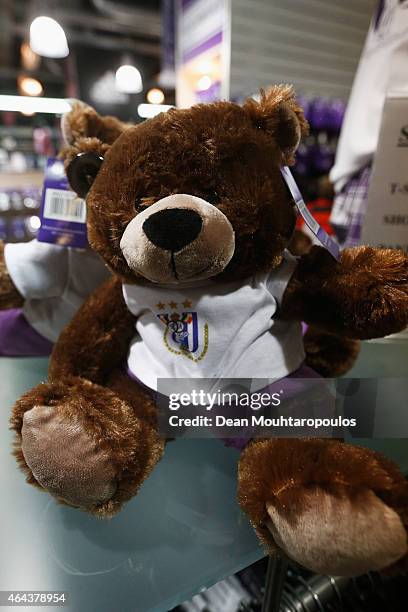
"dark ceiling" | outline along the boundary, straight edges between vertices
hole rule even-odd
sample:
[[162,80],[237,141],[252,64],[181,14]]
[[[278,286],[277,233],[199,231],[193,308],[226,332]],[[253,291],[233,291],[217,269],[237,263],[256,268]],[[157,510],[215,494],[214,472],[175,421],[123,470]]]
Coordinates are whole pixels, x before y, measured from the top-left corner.
[[[70,56],[63,60],[53,60],[42,58],[39,67],[31,73],[42,82],[45,96],[66,97],[78,97],[98,108],[103,112],[112,112],[125,119],[136,120],[136,105],[145,99],[145,90],[156,84],[160,68],[161,0],[71,0],[64,2],[57,0],[0,0],[0,93],[17,94],[17,77],[22,73],[20,61],[20,44],[27,38],[30,22],[36,16],[43,14],[53,17],[62,25],[66,33],[70,50]],[[112,89],[109,85],[113,73],[126,57],[139,68],[143,78],[144,90],[142,94],[128,96],[127,101],[116,102],[109,94]],[[94,84],[99,83],[99,99],[92,98]],[[169,98],[173,92],[166,92]],[[103,92],[107,93],[105,101]]]

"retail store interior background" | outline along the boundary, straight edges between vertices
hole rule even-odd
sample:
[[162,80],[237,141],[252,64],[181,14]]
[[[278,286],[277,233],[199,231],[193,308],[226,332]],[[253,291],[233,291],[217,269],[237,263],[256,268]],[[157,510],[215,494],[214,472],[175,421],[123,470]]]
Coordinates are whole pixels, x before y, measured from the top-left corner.
[[[310,124],[310,134],[300,144],[294,174],[311,211],[327,231],[332,232],[329,219],[334,193],[327,176],[333,164],[348,98],[375,4],[372,0],[208,0],[202,24],[190,24],[199,39],[201,28],[220,28],[222,41],[214,51],[214,65],[202,63],[195,91],[191,90],[186,35],[180,11],[204,0],[69,0],[0,0],[0,240],[19,244],[35,238],[39,229],[44,170],[47,158],[57,155],[61,142],[59,107],[36,107],[37,101],[80,98],[102,113],[115,115],[126,121],[139,122],[194,95],[197,102],[225,96],[239,102],[269,83],[293,82]],[[290,612],[380,612],[408,610],[407,581],[403,578],[385,578],[375,574],[349,579],[321,577],[279,560],[269,567],[252,529],[235,501],[238,453],[214,440],[180,440],[169,445],[164,459],[146,483],[140,495],[107,524],[56,502],[25,483],[11,455],[10,408],[22,393],[47,378],[47,358],[0,359],[0,480],[2,489],[0,509],[0,590],[16,589],[69,592],[70,599],[66,609],[78,612],[164,612],[174,609],[187,612],[247,612],[259,610]],[[350,377],[408,377],[408,345],[407,340],[365,342]],[[62,25],[69,51],[44,48],[54,35],[44,30],[44,40],[30,40],[30,24],[38,15],[48,15]],[[385,452],[408,474],[408,444],[406,440],[359,439],[352,442]],[[131,79],[121,84],[119,68],[129,66]]]

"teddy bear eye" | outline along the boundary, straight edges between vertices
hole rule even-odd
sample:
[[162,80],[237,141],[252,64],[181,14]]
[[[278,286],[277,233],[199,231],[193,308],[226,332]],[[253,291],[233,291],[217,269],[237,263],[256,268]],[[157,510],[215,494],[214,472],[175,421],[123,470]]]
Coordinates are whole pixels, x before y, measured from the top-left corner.
[[92,151],[78,153],[70,163],[67,169],[67,174],[68,180],[72,188],[81,198],[85,198],[97,175],[103,163],[103,158],[99,153]]
[[212,191],[208,192],[205,199],[211,204],[215,206],[219,204],[220,202],[220,198],[218,192],[215,190],[210,190]]
[[137,212],[141,212],[145,210],[148,206],[150,206],[152,202],[150,198],[136,198],[135,202],[134,203],[134,207]]

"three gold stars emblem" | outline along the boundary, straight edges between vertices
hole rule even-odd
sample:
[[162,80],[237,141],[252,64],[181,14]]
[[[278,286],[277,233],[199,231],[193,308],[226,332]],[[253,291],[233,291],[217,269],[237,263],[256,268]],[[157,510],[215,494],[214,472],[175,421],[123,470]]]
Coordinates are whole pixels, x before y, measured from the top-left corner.
[[[185,299],[182,303],[182,305],[185,309],[190,308],[192,308],[192,302],[191,300]],[[156,304],[156,308],[159,310],[164,310],[166,306],[166,304],[160,301]],[[177,308],[178,304],[177,302],[173,301],[172,301],[168,303],[168,306],[173,310]]]

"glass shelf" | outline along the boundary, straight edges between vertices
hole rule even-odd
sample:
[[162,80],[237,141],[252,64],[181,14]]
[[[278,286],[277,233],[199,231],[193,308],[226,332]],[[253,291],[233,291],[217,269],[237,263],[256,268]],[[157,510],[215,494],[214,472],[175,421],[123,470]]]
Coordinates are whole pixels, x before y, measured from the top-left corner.
[[[64,609],[76,612],[161,612],[169,609],[206,587],[256,561],[263,555],[251,527],[236,503],[236,476],[238,452],[225,446],[218,440],[177,440],[168,444],[164,458],[144,485],[139,495],[126,505],[123,511],[111,521],[98,520],[79,511],[59,505],[47,495],[27,485],[10,454],[12,437],[7,425],[11,406],[24,391],[46,378],[47,359],[0,359],[1,400],[0,455],[0,470],[2,489],[2,502],[0,506],[0,535],[1,541],[0,572],[0,590],[58,590],[67,592],[70,604]],[[361,355],[351,375],[358,376],[408,376],[408,345],[364,343]],[[383,451],[408,471],[408,442],[404,440],[355,440],[355,442]]]
[[0,590],[58,590],[67,592],[71,603],[64,609],[76,612],[154,612],[168,610],[200,590],[258,560],[263,554],[251,527],[236,503],[236,475],[238,451],[226,447],[218,440],[180,440],[168,443],[164,458],[144,485],[139,495],[126,505],[121,513],[109,521],[98,520],[77,510],[59,505],[47,495],[26,484],[11,455],[11,434],[8,430],[8,420],[12,404],[26,390],[46,378],[47,361],[43,359],[0,359],[1,400],[0,471],[3,495],[0,510],[0,535],[2,552],[0,558]]

